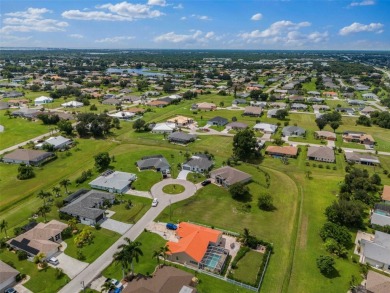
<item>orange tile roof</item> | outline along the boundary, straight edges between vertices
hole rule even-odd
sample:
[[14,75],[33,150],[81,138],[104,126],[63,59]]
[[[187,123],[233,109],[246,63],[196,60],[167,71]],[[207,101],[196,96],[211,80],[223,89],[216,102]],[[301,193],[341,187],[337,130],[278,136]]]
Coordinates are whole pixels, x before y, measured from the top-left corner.
[[169,254],[173,254],[181,252],[184,252],[198,262],[200,262],[207,250],[207,248],[210,242],[216,243],[222,233],[222,232],[213,229],[192,224],[184,222],[181,222],[176,232],[179,237],[180,237],[179,242],[173,242],[169,241],[167,244],[170,250]]
[[390,201],[390,186],[386,185],[385,184],[382,194],[382,200]]

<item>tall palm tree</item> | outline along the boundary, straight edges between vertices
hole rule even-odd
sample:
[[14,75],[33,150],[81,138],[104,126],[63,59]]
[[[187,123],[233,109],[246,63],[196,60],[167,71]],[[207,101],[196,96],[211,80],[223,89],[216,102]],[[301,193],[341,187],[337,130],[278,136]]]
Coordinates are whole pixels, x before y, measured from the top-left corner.
[[243,233],[238,237],[239,243],[240,241],[243,245],[247,246],[249,241],[252,236],[252,234],[251,236],[248,228],[244,228]]
[[118,246],[118,249],[122,249],[121,250],[115,253],[113,257],[115,262],[121,264],[122,268],[123,279],[125,276],[125,270],[129,268],[129,264],[130,266],[130,270],[133,275],[134,271],[133,264],[134,259],[138,264],[139,260],[139,257],[144,255],[140,247],[142,244],[139,242],[135,241],[131,241],[129,238],[125,237],[124,239],[125,243]]
[[53,193],[55,193],[56,197],[60,197],[60,191],[61,191],[59,187],[58,186],[54,186],[52,189]]
[[160,246],[159,252],[160,250],[160,255],[162,256],[164,261],[164,266],[165,264],[166,259],[167,257],[169,251],[170,253],[170,250],[168,246],[166,245],[161,247]]
[[4,219],[3,219],[0,224],[0,231],[2,232],[4,231],[6,238],[8,238],[7,231],[8,226],[8,222]]
[[61,185],[65,190],[68,195],[68,191],[67,186],[71,184],[69,183],[71,183],[69,179],[62,179],[64,180],[60,181],[59,185],[60,183],[60,187]]
[[46,198],[48,198],[51,194],[42,190],[38,193],[37,197],[43,200],[44,204],[45,206],[46,204]]
[[115,288],[116,288],[114,284],[109,281],[107,282],[106,282],[102,285],[101,290],[102,293],[105,292],[110,292],[111,290],[115,290]]
[[46,205],[44,205],[40,207],[39,208],[37,212],[37,214],[43,216],[41,217],[45,217],[44,218],[45,223],[47,220],[46,216],[48,212],[49,214],[50,210],[50,207]]
[[157,263],[159,264],[160,262],[160,258],[161,254],[160,250],[154,250],[153,253],[152,258],[156,258]]

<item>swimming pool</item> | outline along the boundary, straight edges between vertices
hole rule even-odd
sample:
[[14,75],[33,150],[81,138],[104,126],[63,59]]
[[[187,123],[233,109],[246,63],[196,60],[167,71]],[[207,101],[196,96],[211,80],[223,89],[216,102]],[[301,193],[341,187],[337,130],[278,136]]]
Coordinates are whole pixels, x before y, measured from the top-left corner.
[[221,259],[221,255],[215,254],[211,254],[213,255],[209,255],[204,261],[205,266],[210,269],[213,270],[217,267],[218,264],[220,259]]

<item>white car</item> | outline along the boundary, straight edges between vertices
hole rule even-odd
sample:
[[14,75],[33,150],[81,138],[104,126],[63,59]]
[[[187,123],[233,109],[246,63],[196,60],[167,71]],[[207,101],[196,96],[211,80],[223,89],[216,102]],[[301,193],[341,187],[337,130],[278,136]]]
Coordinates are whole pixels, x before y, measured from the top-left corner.
[[51,264],[54,265],[58,265],[59,263],[58,259],[54,257],[52,257],[47,261]]
[[158,204],[158,199],[156,198],[154,198],[152,203],[152,207],[156,207]]

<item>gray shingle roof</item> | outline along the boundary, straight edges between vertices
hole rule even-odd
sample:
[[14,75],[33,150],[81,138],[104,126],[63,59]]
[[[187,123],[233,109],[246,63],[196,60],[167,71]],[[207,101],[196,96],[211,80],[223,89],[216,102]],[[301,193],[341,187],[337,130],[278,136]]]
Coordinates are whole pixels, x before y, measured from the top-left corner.
[[182,132],[174,132],[170,134],[168,138],[170,142],[171,141],[174,141],[189,142],[196,139],[196,136],[194,135]]
[[208,170],[213,164],[213,162],[205,155],[196,155],[191,157],[185,164],[194,168],[200,168],[198,169]]
[[170,167],[170,166],[168,162],[164,157],[160,156],[153,156],[155,157],[151,157],[140,159],[142,160],[137,161],[137,164],[138,168],[143,169],[148,169],[152,168],[159,169],[166,169]]

